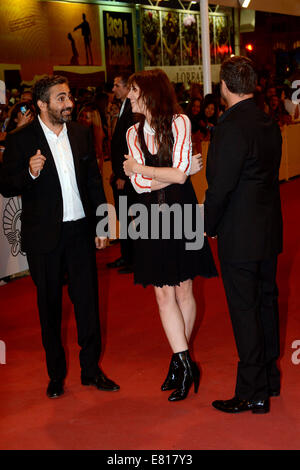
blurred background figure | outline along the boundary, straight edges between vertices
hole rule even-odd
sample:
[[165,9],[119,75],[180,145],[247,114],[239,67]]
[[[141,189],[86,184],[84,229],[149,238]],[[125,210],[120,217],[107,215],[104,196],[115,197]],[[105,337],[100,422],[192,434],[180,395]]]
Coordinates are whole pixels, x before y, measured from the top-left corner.
[[292,120],[291,116],[289,114],[285,109],[283,101],[275,94],[269,98],[269,111],[268,113],[278,124],[281,127],[286,124],[290,124]]
[[31,101],[19,101],[10,109],[5,127],[6,133],[12,132],[17,128],[25,125],[29,123],[34,119],[35,115],[35,109]]
[[196,97],[192,98],[189,104],[186,109],[185,113],[189,118],[191,122],[192,143],[193,153],[201,153],[201,140],[199,132],[200,128],[201,110],[201,106],[202,102],[201,98]]
[[283,102],[285,110],[288,112],[292,119],[293,120],[298,120],[300,117],[300,104],[292,101],[291,97],[294,90],[290,87],[288,85],[284,85],[282,89],[281,98]]
[[103,145],[104,133],[100,113],[94,105],[90,104],[85,104],[81,109],[78,115],[77,120],[78,122],[87,127],[92,128],[94,141],[94,146],[96,154],[98,165],[101,172],[102,172],[103,162]]
[[219,115],[219,112],[216,97],[212,94],[207,94],[204,99],[200,115],[199,127],[200,137],[201,141],[206,141],[210,140],[211,136],[212,129],[216,126]]

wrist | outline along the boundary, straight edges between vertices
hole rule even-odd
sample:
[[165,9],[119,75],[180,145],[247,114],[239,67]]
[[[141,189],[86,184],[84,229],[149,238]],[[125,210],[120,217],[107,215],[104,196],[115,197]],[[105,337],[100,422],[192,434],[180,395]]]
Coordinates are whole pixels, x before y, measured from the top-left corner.
[[142,173],[142,169],[143,165],[141,165],[136,162],[135,161],[132,167],[132,172],[135,173]]

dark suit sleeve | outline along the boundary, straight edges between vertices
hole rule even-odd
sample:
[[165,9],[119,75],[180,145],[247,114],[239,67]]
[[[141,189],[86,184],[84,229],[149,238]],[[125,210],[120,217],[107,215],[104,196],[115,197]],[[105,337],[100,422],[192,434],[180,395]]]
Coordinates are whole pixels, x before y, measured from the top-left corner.
[[31,188],[34,183],[34,179],[30,176],[28,162],[24,158],[22,152],[22,147],[20,137],[21,136],[13,134],[7,136],[3,158],[3,163],[1,179],[1,192],[5,197],[9,197],[23,194],[26,191]]
[[128,153],[128,149],[126,137],[127,130],[134,124],[133,114],[131,108],[130,100],[127,98],[124,110],[116,125],[114,133],[112,137],[111,146],[111,158],[112,168],[115,179],[121,178],[126,181],[127,179],[123,169],[124,155]]
[[248,153],[248,143],[246,137],[235,123],[228,121],[216,129],[213,139],[212,147],[209,151],[207,161],[207,170],[206,175],[208,183],[208,188],[206,192],[204,207],[204,229],[208,236],[215,236],[218,232],[218,226],[229,203],[231,194],[238,184],[244,163]]

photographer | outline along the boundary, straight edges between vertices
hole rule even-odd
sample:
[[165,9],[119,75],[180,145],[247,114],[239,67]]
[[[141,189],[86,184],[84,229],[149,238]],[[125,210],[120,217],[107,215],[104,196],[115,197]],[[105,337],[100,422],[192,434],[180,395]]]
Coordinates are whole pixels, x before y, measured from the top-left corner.
[[20,101],[13,106],[10,111],[9,118],[5,129],[7,133],[11,132],[17,128],[25,125],[30,123],[34,119],[35,115],[35,109],[33,105],[30,101]]

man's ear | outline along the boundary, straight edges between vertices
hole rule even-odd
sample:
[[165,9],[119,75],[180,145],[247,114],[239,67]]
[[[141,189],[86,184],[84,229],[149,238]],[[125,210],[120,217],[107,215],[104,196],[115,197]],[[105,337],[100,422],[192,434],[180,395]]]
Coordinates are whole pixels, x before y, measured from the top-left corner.
[[221,80],[221,84],[224,90],[225,88],[226,92],[228,89],[226,84],[224,80],[222,78]]
[[37,104],[41,111],[46,111],[48,105],[47,103],[40,100],[39,101],[38,99]]

